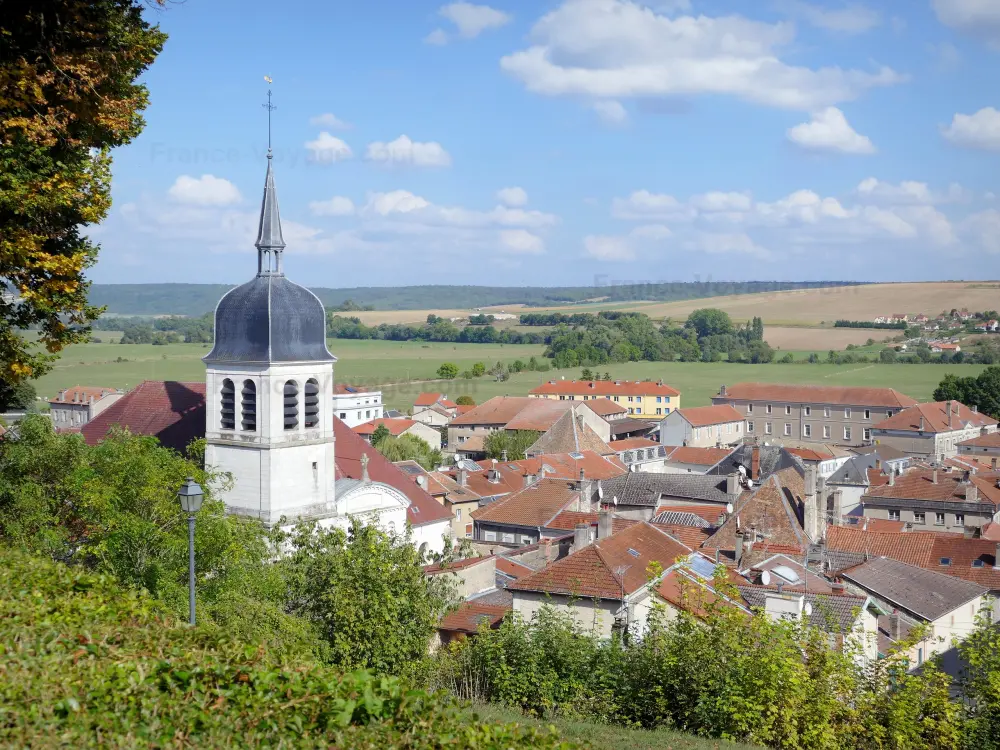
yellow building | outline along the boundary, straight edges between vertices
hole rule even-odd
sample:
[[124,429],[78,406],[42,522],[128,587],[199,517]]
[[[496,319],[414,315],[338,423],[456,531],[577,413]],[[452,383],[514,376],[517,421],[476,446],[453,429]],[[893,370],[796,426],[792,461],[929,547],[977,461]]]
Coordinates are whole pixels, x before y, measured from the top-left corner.
[[633,381],[623,380],[605,381],[551,380],[530,391],[529,396],[537,398],[583,401],[601,399],[610,400],[629,410],[627,415],[634,418],[653,419],[660,419],[680,407],[680,392],[661,381]]

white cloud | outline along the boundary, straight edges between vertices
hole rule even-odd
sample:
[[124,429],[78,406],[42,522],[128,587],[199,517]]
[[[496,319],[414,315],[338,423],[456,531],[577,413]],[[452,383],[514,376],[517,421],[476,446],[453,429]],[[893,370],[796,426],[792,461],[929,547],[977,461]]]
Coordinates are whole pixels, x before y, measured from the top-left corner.
[[[457,2],[442,6],[437,13],[454,24],[459,38],[472,39],[480,35],[483,31],[499,28],[509,23],[513,19],[510,15],[486,5],[478,5],[466,2]],[[450,40],[448,33],[438,27],[423,39],[426,43],[438,45],[446,44]]]
[[501,246],[510,253],[515,254],[530,254],[535,255],[544,253],[544,242],[540,237],[524,229],[514,229],[510,230],[502,230],[498,233]]
[[174,201],[186,204],[208,206],[225,206],[237,203],[241,200],[241,195],[238,189],[228,180],[206,174],[198,178],[185,175],[178,176],[173,185],[168,189],[168,194]]
[[310,212],[314,215],[321,216],[349,216],[355,214],[355,207],[353,201],[349,198],[341,196],[333,196],[332,198],[322,201],[313,201],[308,204]]
[[812,114],[810,122],[797,125],[787,130],[787,136],[790,141],[806,149],[832,151],[849,154],[875,154],[875,148],[869,138],[858,133],[852,128],[841,110],[831,106]]
[[451,158],[447,151],[437,142],[414,142],[407,135],[403,135],[390,142],[374,142],[368,145],[366,155],[368,160],[390,165],[405,165],[435,167],[442,167],[451,165]]
[[963,202],[971,201],[972,193],[957,183],[950,184],[945,192],[932,191],[927,183],[915,181],[902,181],[896,185],[869,176],[856,187],[856,192],[862,199],[897,204],[933,204]]
[[306,142],[304,147],[310,152],[309,160],[321,163],[331,163],[350,159],[353,155],[353,151],[345,142],[326,131],[321,131],[315,140]]
[[615,125],[620,125],[628,122],[628,113],[621,103],[615,100],[601,100],[593,103],[592,106],[604,124]]
[[638,226],[629,233],[630,237],[656,241],[664,240],[672,237],[674,233],[667,226],[660,224],[650,224]]
[[680,16],[673,19],[631,0],[565,0],[558,8],[542,17],[532,28],[532,46],[502,58],[500,66],[534,92],[550,96],[581,95],[601,99],[702,94],[732,95],[762,105],[794,109],[812,110],[853,99],[871,87],[897,84],[905,78],[887,67],[870,72],[830,67],[815,69],[788,64],[780,59],[778,51],[794,42],[794,26],[789,23],[766,24],[739,17]]
[[940,21],[944,24],[975,37],[983,39],[996,48],[1000,49],[1000,4],[993,0],[932,0],[933,7]]
[[737,212],[750,210],[752,203],[751,197],[747,193],[712,191],[707,193],[693,196],[690,202],[695,209],[707,212]]
[[539,211],[499,206],[487,211],[481,211],[459,207],[435,205],[423,198],[404,190],[398,190],[386,193],[370,193],[366,204],[361,211],[362,216],[402,220],[426,226],[446,226],[472,228],[501,227],[541,228],[554,225],[559,220],[553,215]]
[[971,115],[956,113],[950,125],[942,131],[946,139],[957,145],[970,148],[1000,151],[1000,111],[992,107],[985,107]]
[[831,9],[818,4],[806,2],[802,0],[781,0],[778,7],[793,16],[804,20],[811,25],[831,31],[849,34],[859,34],[864,33],[879,25],[881,20],[877,12],[863,5],[851,3],[839,8]]
[[509,207],[517,207],[525,205],[528,201],[528,197],[526,192],[522,187],[511,187],[503,188],[497,191],[496,198],[503,204]]
[[705,233],[688,243],[689,249],[715,255],[727,254],[746,255],[762,260],[772,260],[773,256],[770,251],[756,243],[746,233]]
[[617,236],[595,235],[584,236],[584,255],[596,260],[612,262],[619,261],[630,261],[635,259],[635,253],[626,238]]
[[967,217],[962,223],[960,228],[963,234],[969,238],[978,249],[993,255],[1000,255],[1000,211],[993,209],[989,209]]
[[333,129],[343,130],[352,128],[351,124],[340,119],[331,113],[325,113],[311,117],[309,121],[311,125]]
[[614,198],[612,202],[612,216],[623,219],[666,220],[681,220],[690,212],[673,196],[662,194],[655,194],[643,189],[634,192],[627,198]]

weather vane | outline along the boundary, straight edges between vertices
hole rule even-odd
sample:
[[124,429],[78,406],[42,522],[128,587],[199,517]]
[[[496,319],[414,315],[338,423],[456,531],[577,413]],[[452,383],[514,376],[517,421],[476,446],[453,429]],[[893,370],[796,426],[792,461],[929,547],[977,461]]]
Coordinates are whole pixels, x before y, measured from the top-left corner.
[[[268,98],[268,102],[261,105],[268,111],[268,158],[271,158],[272,154],[271,141],[271,112],[277,107],[271,103],[272,96],[272,92],[269,87],[267,94]],[[271,77],[265,74],[264,79],[269,85],[273,82]]]

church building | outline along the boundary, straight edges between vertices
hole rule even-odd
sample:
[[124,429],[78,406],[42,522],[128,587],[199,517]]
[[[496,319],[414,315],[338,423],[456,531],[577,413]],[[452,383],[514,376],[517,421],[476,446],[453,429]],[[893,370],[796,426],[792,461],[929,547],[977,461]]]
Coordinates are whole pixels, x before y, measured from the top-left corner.
[[334,414],[334,366],[336,359],[327,348],[325,308],[315,294],[284,276],[282,258],[284,247],[270,149],[257,236],[257,272],[253,279],[227,292],[216,306],[214,346],[204,358],[207,374],[203,384],[145,381],[83,428],[87,443],[99,442],[114,423],[129,428],[133,433],[157,435],[164,444],[182,451],[193,438],[206,438],[205,465],[232,478],[225,488],[215,488],[230,513],[259,519],[267,526],[314,519],[322,526],[348,526],[352,516],[374,521],[387,530],[401,532],[408,521],[412,525],[414,543],[429,551],[441,551],[444,534],[450,533],[450,514],[412,480],[341,423]]

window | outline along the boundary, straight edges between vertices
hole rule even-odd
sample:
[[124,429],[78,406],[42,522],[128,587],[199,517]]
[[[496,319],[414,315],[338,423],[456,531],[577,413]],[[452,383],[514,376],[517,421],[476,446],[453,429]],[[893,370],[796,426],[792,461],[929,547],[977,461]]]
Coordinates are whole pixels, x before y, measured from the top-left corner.
[[767,404],[765,408],[766,415],[767,414],[771,414],[772,412],[772,406],[771,404]]
[[256,431],[257,414],[256,413],[256,386],[253,380],[247,379],[242,383],[241,396],[241,426],[244,431]]
[[784,426],[784,435],[789,437],[792,433],[792,427],[791,423],[785,423]]
[[490,542],[496,542],[496,531],[486,531],[484,534],[485,541]]
[[531,537],[526,536],[522,536],[521,539],[521,543],[524,547],[533,543]]
[[985,563],[983,559],[977,559],[972,561],[972,567],[975,568],[981,568],[985,567]]
[[339,417],[341,420],[346,419],[346,412],[340,412]]
[[824,417],[828,419],[831,415],[831,411],[830,407],[824,407]]
[[748,402],[747,407],[747,413],[752,415],[753,411],[753,404]]
[[888,512],[888,520],[893,521],[900,521],[900,511],[891,509]]
[[805,424],[803,427],[803,433],[804,437],[812,437],[812,433],[811,424]]
[[852,438],[852,428],[848,426],[845,426],[843,432],[845,442],[846,441],[850,441]]
[[[309,428],[316,427],[319,423],[319,387],[318,380],[311,378],[306,381],[304,399],[304,427]],[[370,409],[366,414],[370,415]]]
[[670,403],[670,398],[671,397],[667,396],[663,398],[665,403]]
[[457,508],[455,512],[455,518],[460,521],[462,518],[462,510],[461,508]]
[[914,511],[914,523],[924,524],[926,521],[925,512],[919,511]]
[[823,439],[831,439],[831,429],[830,425],[823,425]]
[[866,420],[870,420],[871,418],[871,410],[869,409],[865,409],[864,412],[864,419]]
[[965,519],[964,518],[964,514],[957,513],[959,514],[955,514],[955,524],[960,526],[964,526]]
[[362,411],[359,410],[357,413],[357,419],[360,420],[362,419]]
[[559,398],[559,400],[566,400],[566,399],[565,395],[560,395]]
[[633,402],[633,398],[634,397],[631,396],[627,397],[628,402]]
[[662,411],[662,409],[661,407],[657,407],[656,409],[656,413],[657,415],[661,415]]
[[284,384],[283,393],[284,418],[283,425],[285,430],[292,430],[298,427],[298,388],[297,383],[293,380],[289,380]]
[[636,400],[637,403],[641,403],[642,401],[642,397],[637,395]]
[[845,407],[844,410],[844,418],[848,418],[847,419],[851,418],[851,410],[849,407]]
[[[365,414],[366,418],[370,418],[371,416],[371,410],[366,410]],[[307,422],[307,426],[309,426],[308,424]]]
[[941,557],[943,558],[940,558],[939,562],[941,566],[950,566],[951,564],[951,558],[945,557]]
[[865,441],[870,441],[871,439],[871,429],[869,428],[864,428],[863,431],[863,437]]
[[746,429],[747,433],[753,433],[754,431],[754,423],[751,419],[746,422]]
[[613,399],[614,402],[618,402],[619,400],[619,396],[614,396]]
[[809,406],[805,406],[804,409],[804,416],[811,416],[811,407]]
[[575,400],[575,395],[570,395],[569,398],[569,400]]
[[765,434],[772,434],[772,423],[770,422],[766,422],[765,425]]
[[515,535],[512,533],[504,533],[502,536],[503,542],[508,543],[515,543]]
[[785,408],[785,415],[791,415],[792,411],[792,409],[790,405],[786,405]]
[[945,525],[945,513],[935,513],[935,525]]
[[222,381],[221,398],[220,421],[222,429],[235,429],[235,392],[232,380],[227,378]]
[[918,648],[918,666],[922,665],[923,661],[923,648]]

